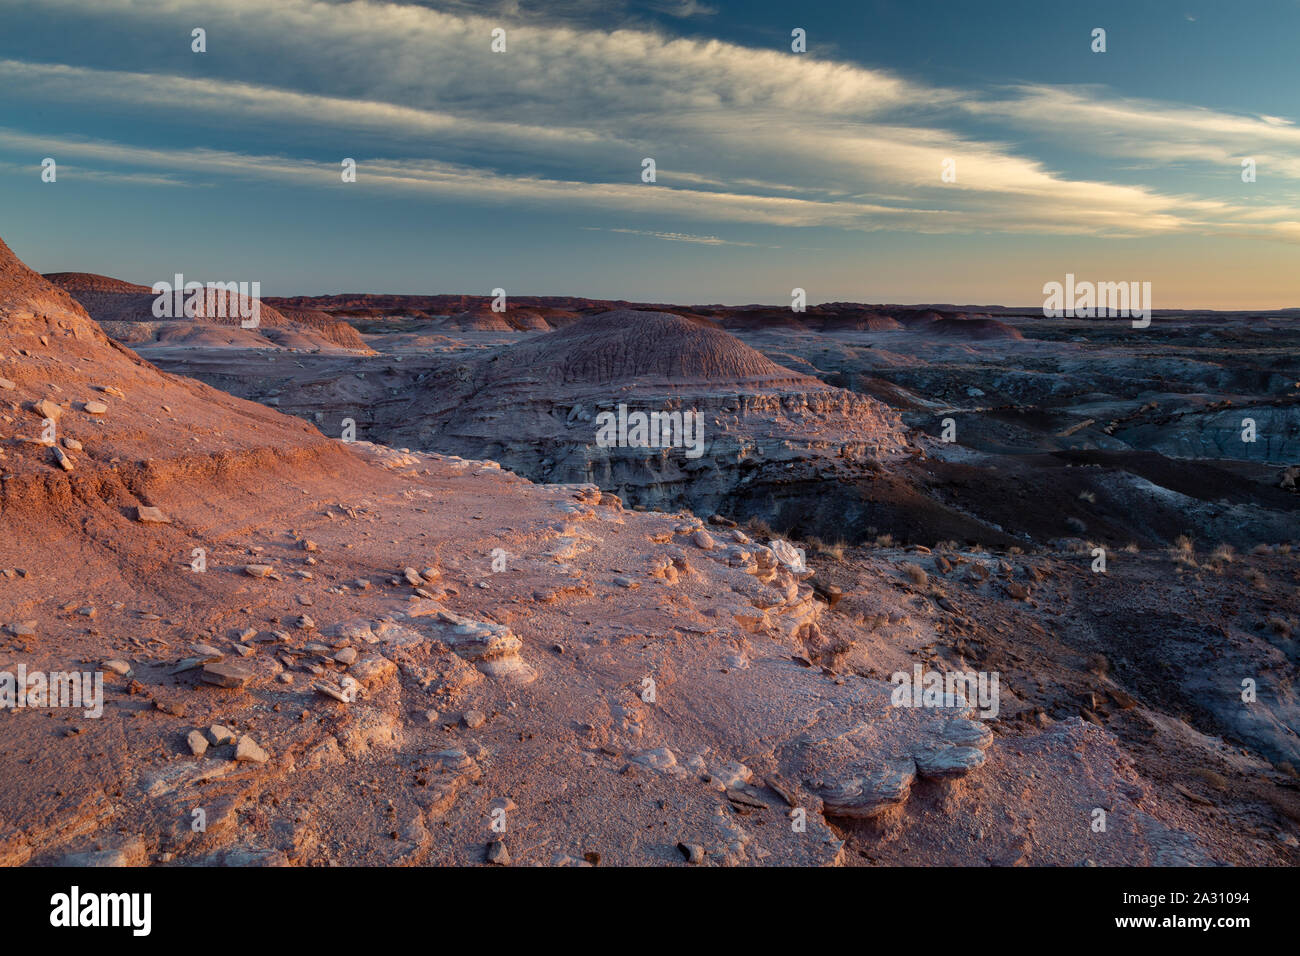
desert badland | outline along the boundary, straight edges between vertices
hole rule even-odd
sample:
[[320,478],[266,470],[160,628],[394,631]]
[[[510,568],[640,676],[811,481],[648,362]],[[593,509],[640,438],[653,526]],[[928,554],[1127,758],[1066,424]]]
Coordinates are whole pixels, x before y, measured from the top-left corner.
[[[1293,864],[1297,861],[1296,667],[1300,326],[1294,315],[1161,315],[1136,344],[1126,322],[840,304],[805,311],[525,299],[493,313],[488,300],[365,296],[267,301],[265,329],[239,329],[235,319],[153,319],[149,292],[102,276],[33,274],[6,247],[2,293],[4,668],[104,674],[102,717],[31,705],[3,711],[5,863],[556,864]],[[705,450],[596,442],[599,414],[629,408],[700,414]],[[951,675],[993,675],[994,707],[972,684],[953,694]],[[1242,419],[1255,421],[1259,440],[1242,443]]]
[[[1244,929],[1266,903],[1245,890],[1300,863],[1300,153],[1292,1],[1233,4],[863,4],[720,0],[0,0],[0,774],[0,872],[13,881],[0,896],[44,927],[183,937],[211,915],[253,939],[254,909],[300,946],[299,901],[347,946],[383,914],[444,920],[445,900],[476,894],[473,915],[541,933],[513,900],[538,901],[551,924],[602,938],[587,916],[667,906],[632,935],[659,941],[696,897],[717,914],[772,901],[801,921],[829,901],[853,900],[846,926],[927,928],[939,905],[929,871],[962,867],[956,906],[1021,931],[1036,914],[1068,937],[1142,914],[1175,928]],[[775,868],[820,868],[822,884],[777,891]],[[600,871],[636,867],[669,889],[641,892]],[[536,891],[518,889],[531,867],[575,868]],[[740,900],[737,867],[762,868],[763,892]],[[561,888],[560,879],[603,881],[612,903]]]

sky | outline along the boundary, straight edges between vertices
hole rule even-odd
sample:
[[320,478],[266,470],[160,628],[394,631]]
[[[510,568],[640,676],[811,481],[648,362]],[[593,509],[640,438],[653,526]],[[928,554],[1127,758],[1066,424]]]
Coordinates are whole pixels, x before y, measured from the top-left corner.
[[[567,295],[678,303],[788,303],[795,287],[815,302],[1041,304],[1045,282],[1075,280],[1151,282],[1155,308],[1267,309],[1300,306],[1300,0],[1245,2],[1011,2],[692,0],[463,0],[381,3],[364,0],[0,0],[0,236],[36,270],[94,272],[149,285],[181,273],[190,281],[259,281],[265,296],[359,292]],[[343,159],[356,160],[355,182],[343,182]],[[194,29],[205,30],[206,52],[195,52]],[[493,30],[504,30],[504,52],[493,51]],[[1254,182],[1243,181],[1243,160],[1254,161]],[[792,31],[802,30],[807,49],[795,52]]]

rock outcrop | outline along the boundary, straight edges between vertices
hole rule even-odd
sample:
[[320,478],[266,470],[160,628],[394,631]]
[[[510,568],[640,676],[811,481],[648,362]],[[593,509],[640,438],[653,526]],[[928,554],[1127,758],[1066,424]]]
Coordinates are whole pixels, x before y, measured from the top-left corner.
[[[433,370],[405,404],[389,406],[380,425],[389,441],[496,461],[537,480],[596,483],[633,504],[711,510],[739,490],[758,495],[773,493],[797,466],[801,478],[860,468],[864,460],[888,461],[907,449],[900,422],[883,404],[779,366],[713,324],[665,313],[617,311],[592,317],[479,358]],[[621,420],[635,424],[638,415],[673,428],[666,447],[655,447],[663,435],[651,435],[640,448],[635,431],[618,427]]]

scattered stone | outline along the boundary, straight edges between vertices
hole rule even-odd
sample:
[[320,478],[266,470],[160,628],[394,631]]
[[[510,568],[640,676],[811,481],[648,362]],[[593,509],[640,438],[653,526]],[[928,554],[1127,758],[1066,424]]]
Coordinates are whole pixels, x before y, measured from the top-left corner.
[[234,758],[236,762],[247,762],[261,764],[266,763],[269,758],[267,754],[251,737],[243,736],[238,741]]
[[243,567],[243,572],[249,576],[260,578],[265,578],[274,570],[270,565],[256,564],[250,564]]
[[304,539],[299,542],[300,549],[307,552],[314,552],[319,550],[317,543],[309,539]]
[[737,790],[750,782],[753,778],[752,771],[744,765],[736,762],[730,762],[718,769],[715,774],[722,782],[728,791]]
[[48,399],[43,399],[36,402],[32,403],[31,408],[43,418],[57,421],[61,416],[62,412],[62,408],[55,403]]
[[209,745],[207,740],[199,730],[191,730],[187,736],[187,743],[192,754],[196,756],[202,756],[207,750]]
[[325,682],[317,682],[312,685],[314,690],[323,695],[345,704],[349,704],[353,702],[349,695],[345,693],[342,689],[332,684]]
[[703,846],[698,844],[687,844],[679,841],[676,848],[680,851],[687,862],[693,864],[700,864],[704,861],[705,853]]
[[74,463],[61,449],[56,446],[52,448],[55,461],[65,472],[70,472],[74,470]]
[[498,839],[488,845],[486,853],[486,862],[490,864],[505,866],[510,865],[511,859],[505,844],[503,840]]
[[71,451],[83,451],[83,446],[81,442],[71,437],[64,437],[62,441],[65,448]]
[[633,755],[630,759],[634,763],[642,765],[661,773],[671,773],[677,766],[677,760],[670,748],[663,747],[652,750],[643,751]]
[[84,410],[87,414],[96,415],[104,415],[108,410],[107,404],[97,401],[89,401],[83,404]]
[[699,548],[703,550],[711,550],[715,548],[716,544],[715,540],[704,528],[699,528],[693,533],[692,538],[693,543]]
[[385,683],[395,677],[397,672],[397,665],[390,660],[380,655],[370,655],[359,660],[349,668],[350,675],[364,687],[371,688]]
[[788,542],[781,539],[774,539],[770,543],[771,550],[781,564],[796,574],[802,574],[808,571],[803,552],[792,545]]
[[521,639],[506,626],[493,622],[468,619],[447,610],[440,610],[437,615],[439,622],[452,627],[444,633],[444,640],[452,646],[458,656],[474,663],[478,669],[489,677],[521,684],[531,683],[537,676],[536,671],[520,657]]
[[36,635],[37,622],[33,620],[28,621],[14,622],[7,625],[7,630],[12,636],[20,638],[30,638]]
[[352,647],[344,647],[334,654],[333,659],[337,662],[344,665],[351,665],[356,662],[358,655],[357,649]]
[[103,661],[102,666],[105,670],[120,676],[128,676],[132,674],[132,670],[131,666],[128,662],[118,659],[111,659]]
[[167,524],[171,523],[170,519],[161,510],[156,507],[148,506],[137,506],[136,511],[136,518],[138,522],[144,523]]
[[210,726],[207,732],[208,738],[212,745],[217,746],[221,746],[234,743],[236,739],[235,734],[228,728],[223,725],[214,725]]
[[226,688],[241,688],[252,678],[253,672],[249,667],[233,663],[216,662],[204,664],[201,675],[202,680],[207,683]]
[[483,726],[486,722],[486,716],[483,712],[476,710],[471,710],[463,713],[462,720],[465,726],[470,729],[476,729]]

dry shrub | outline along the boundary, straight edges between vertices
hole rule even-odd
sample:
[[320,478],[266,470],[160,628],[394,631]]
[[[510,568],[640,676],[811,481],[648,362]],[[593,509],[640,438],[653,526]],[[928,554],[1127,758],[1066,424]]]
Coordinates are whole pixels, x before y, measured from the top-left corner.
[[1225,791],[1229,788],[1229,781],[1221,774],[1208,768],[1200,767],[1193,770],[1202,779],[1216,790]]
[[901,565],[902,570],[913,585],[919,588],[924,588],[928,586],[929,580],[927,573],[918,565],[909,562]]
[[1195,557],[1195,549],[1191,538],[1184,534],[1177,537],[1169,551],[1171,557],[1176,563],[1193,567],[1198,566]]
[[1235,549],[1231,545],[1225,544],[1220,544],[1215,548],[1211,554],[1211,560],[1220,563],[1230,563],[1235,559],[1236,555]]
[[1106,656],[1100,653],[1097,653],[1090,656],[1086,665],[1089,672],[1096,674],[1100,676],[1104,676],[1110,671],[1110,664]]

